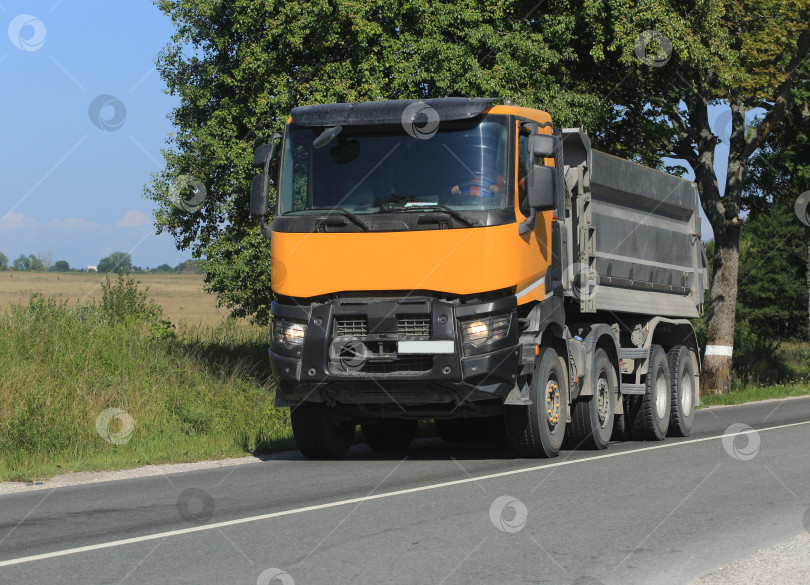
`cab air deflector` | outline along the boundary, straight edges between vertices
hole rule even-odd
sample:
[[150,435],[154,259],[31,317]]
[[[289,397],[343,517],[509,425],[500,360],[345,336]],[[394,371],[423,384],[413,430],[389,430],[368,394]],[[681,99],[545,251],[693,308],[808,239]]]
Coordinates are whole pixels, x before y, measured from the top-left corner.
[[291,113],[292,123],[304,127],[377,125],[386,125],[403,124],[403,114],[407,121],[421,113],[427,115],[423,110],[430,108],[438,114],[440,122],[468,119],[480,114],[496,100],[492,98],[470,98],[449,97],[421,100],[385,100],[368,102],[313,105],[294,108]]

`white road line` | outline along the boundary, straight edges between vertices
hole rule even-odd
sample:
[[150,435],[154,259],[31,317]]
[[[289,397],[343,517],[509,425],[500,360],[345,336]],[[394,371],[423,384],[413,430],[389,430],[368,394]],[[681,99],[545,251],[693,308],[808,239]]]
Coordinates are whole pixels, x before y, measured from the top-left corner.
[[[297,514],[427,491],[453,486],[522,474],[559,467],[602,460],[650,451],[673,448],[698,443],[722,439],[726,434],[710,437],[656,445],[633,450],[604,454],[581,459],[569,460],[451,481],[332,502],[210,524],[103,543],[79,547],[2,561],[0,567],[11,566],[31,562],[121,546],[216,529]],[[760,429],[751,429],[727,435],[738,436],[799,426],[810,425],[810,420]]]

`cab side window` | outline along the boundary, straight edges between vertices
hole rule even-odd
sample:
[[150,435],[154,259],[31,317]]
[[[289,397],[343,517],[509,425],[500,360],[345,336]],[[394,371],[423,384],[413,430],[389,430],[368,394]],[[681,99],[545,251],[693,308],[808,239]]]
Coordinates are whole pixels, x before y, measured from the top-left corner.
[[521,132],[519,136],[518,151],[518,180],[517,185],[519,209],[522,214],[527,217],[530,215],[527,192],[527,177],[530,171],[532,160],[529,150],[529,134]]

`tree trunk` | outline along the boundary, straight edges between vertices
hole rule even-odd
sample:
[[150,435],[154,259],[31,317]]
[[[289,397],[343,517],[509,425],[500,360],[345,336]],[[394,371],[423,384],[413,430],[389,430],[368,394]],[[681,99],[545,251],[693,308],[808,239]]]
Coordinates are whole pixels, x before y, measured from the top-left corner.
[[701,384],[704,392],[718,394],[731,392],[731,371],[734,341],[738,275],[740,230],[738,226],[733,225],[715,233],[715,253],[713,267],[714,272],[711,287],[707,339]]

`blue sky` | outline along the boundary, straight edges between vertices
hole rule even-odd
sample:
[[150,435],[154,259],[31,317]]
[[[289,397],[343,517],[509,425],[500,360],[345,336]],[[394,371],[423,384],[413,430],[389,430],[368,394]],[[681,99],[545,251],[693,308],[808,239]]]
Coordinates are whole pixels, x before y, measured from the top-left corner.
[[[190,257],[190,253],[177,251],[170,235],[155,236],[152,219],[153,204],[143,198],[143,187],[163,163],[161,151],[172,128],[166,116],[178,101],[164,93],[164,86],[154,66],[154,59],[174,31],[168,18],[148,1],[0,0],[0,127],[3,131],[0,147],[0,250],[12,260],[21,254],[52,253],[53,260],[65,259],[74,267],[84,267],[117,250],[130,252],[136,265],[153,267],[163,263],[174,265]],[[127,110],[122,124],[115,132],[102,129],[93,124],[87,108],[100,95],[114,96]],[[724,184],[726,148],[721,144],[717,151],[719,181]],[[723,123],[728,108],[712,108],[712,119]],[[111,119],[116,111],[109,105],[100,112],[103,119]],[[705,218],[702,226],[706,240],[712,233]]]
[[[191,256],[189,252],[178,252],[170,235],[155,236],[152,224],[152,203],[143,198],[143,186],[162,165],[161,151],[172,128],[166,116],[177,101],[163,92],[164,86],[154,66],[154,58],[172,34],[171,22],[149,2],[105,2],[81,0],[23,1],[0,0],[0,126],[3,130],[0,146],[0,250],[12,260],[22,253],[35,254],[51,251],[54,260],[63,259],[76,267],[91,265],[114,250],[130,251],[137,266],[155,266],[164,262],[174,265]],[[87,111],[94,98],[102,94],[114,96],[127,108],[123,124],[117,131],[104,131],[93,124]],[[19,36],[7,30],[22,13],[40,20],[23,28]],[[110,119],[114,111],[110,105],[100,113],[102,118]]]

